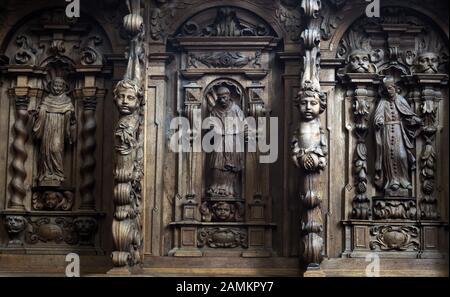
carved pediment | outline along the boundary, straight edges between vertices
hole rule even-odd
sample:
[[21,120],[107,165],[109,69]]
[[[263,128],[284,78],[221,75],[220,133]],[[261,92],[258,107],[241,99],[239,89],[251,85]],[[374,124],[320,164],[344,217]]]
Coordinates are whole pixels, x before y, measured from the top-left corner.
[[275,36],[274,32],[266,22],[257,16],[250,12],[242,9],[231,7],[220,7],[207,10],[197,15],[185,22],[174,36],[181,37],[193,36],[202,37],[232,37],[255,36]]

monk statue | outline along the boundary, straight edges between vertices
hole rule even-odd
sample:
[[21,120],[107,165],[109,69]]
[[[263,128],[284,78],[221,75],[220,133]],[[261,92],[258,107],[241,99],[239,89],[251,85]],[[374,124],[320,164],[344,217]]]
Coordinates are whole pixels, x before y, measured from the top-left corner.
[[68,86],[64,79],[60,77],[56,77],[50,82],[49,87],[50,94],[44,97],[36,112],[34,114],[33,134],[35,138],[40,141],[40,152],[38,162],[38,186],[61,186],[65,179],[63,158],[64,158],[65,143],[74,144],[76,137],[76,125],[75,110],[71,99],[67,94]]

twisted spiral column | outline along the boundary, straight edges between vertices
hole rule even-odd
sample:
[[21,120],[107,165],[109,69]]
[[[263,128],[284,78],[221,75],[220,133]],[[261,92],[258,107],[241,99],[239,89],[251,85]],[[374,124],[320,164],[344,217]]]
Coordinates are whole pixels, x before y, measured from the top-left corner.
[[97,98],[94,96],[83,97],[83,123],[81,135],[82,139],[81,156],[82,160],[80,168],[81,181],[80,190],[81,202],[80,209],[95,209],[95,204],[94,190],[95,188],[95,176],[96,160],[95,156],[96,148],[96,131],[97,125],[95,116],[96,112]]
[[12,178],[9,186],[11,193],[11,195],[8,206],[14,209],[25,209],[24,202],[27,190],[25,182],[27,175],[25,168],[25,163],[28,157],[25,147],[25,144],[29,136],[26,127],[29,119],[28,110],[30,99],[27,94],[18,94],[17,90],[11,92],[15,98],[16,119],[13,127],[15,136],[12,146],[13,152],[13,158],[11,166],[12,170]]

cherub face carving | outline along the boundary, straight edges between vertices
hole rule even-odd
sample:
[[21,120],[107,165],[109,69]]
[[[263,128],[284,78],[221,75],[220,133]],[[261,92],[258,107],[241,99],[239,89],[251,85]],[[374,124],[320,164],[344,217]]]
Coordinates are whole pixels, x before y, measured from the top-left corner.
[[142,96],[142,91],[140,87],[133,81],[129,80],[123,80],[118,83],[114,91],[114,96],[120,115],[130,115],[135,113],[139,108],[141,104]]
[[216,215],[218,219],[222,221],[227,220],[230,218],[231,212],[231,208],[230,204],[224,202],[220,202],[213,206],[215,215]]
[[300,113],[303,119],[307,121],[313,120],[314,119],[318,117],[320,113],[320,100],[317,98],[313,96],[308,96],[300,99],[299,105],[300,109]]

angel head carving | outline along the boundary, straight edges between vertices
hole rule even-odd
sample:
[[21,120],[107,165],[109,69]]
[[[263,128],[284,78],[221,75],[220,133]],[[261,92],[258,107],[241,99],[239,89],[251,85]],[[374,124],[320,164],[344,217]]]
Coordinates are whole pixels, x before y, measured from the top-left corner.
[[298,92],[297,102],[302,120],[306,121],[310,121],[316,119],[322,113],[323,113],[327,106],[325,94],[322,93],[307,87]]
[[123,80],[118,82],[114,91],[114,96],[120,115],[130,115],[135,113],[143,103],[143,90],[135,81],[131,80]]

